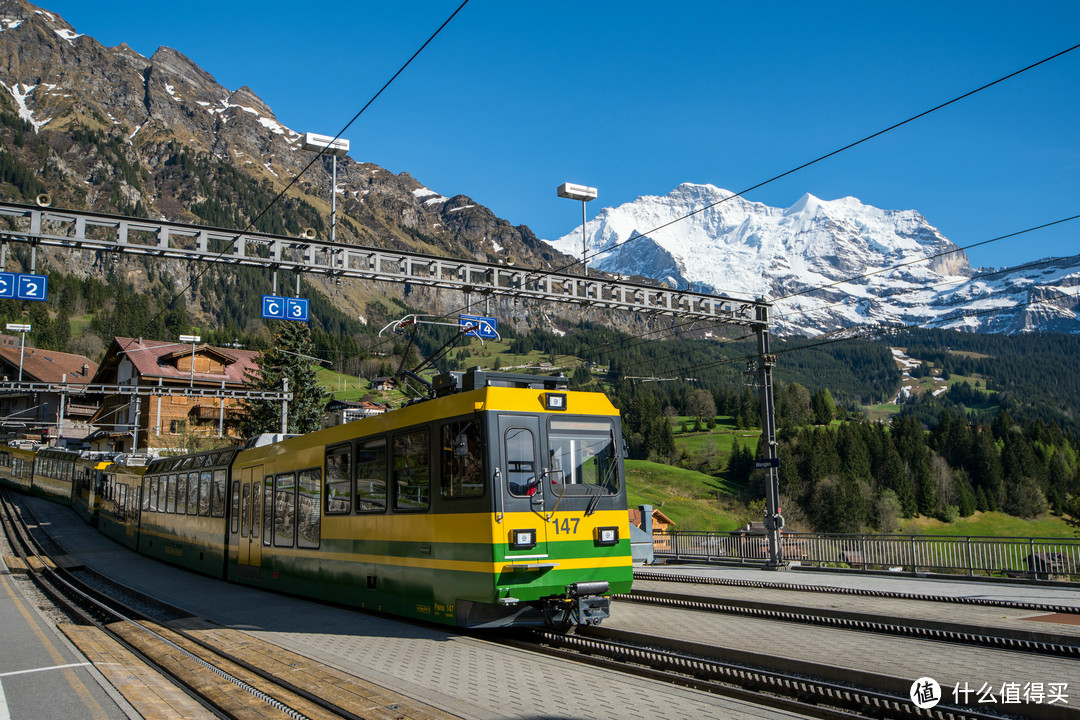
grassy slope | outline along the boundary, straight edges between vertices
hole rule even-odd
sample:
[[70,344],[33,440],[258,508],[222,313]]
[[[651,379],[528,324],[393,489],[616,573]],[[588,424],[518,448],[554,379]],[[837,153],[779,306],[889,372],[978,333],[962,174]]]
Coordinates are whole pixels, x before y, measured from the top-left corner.
[[676,523],[673,529],[692,530],[732,531],[745,524],[744,511],[723,487],[718,479],[698,472],[640,460],[627,460],[626,467],[628,490],[628,503],[632,508],[645,503],[659,509]]
[[[745,507],[735,499],[739,490],[724,477],[716,477],[699,472],[646,461],[627,460],[628,506],[647,504],[660,509],[676,523],[674,529],[681,530],[725,532],[738,529],[751,519]],[[902,533],[931,534],[959,536],[1074,537],[1075,531],[1060,518],[1048,515],[1034,520],[1026,520],[995,512],[976,514],[949,524],[933,519],[919,518],[902,522]],[[698,454],[711,445],[725,466],[735,441],[756,451],[760,430],[737,430],[732,418],[720,416],[713,431],[680,433],[681,421],[688,420],[688,428],[693,426],[692,418],[677,418],[675,425],[676,448],[689,454]],[[372,392],[369,388],[357,389],[357,377],[318,369],[319,383],[339,399],[355,400]],[[383,400],[401,400],[400,392],[384,393]],[[518,358],[538,362],[540,353],[531,353],[529,358]],[[487,357],[478,357],[476,364],[483,364]]]
[[1059,517],[1049,514],[1031,521],[1015,517],[999,512],[976,512],[973,516],[959,519],[952,524],[929,518],[918,518],[911,520],[902,521],[901,526],[904,533],[959,536],[1034,537],[1045,537],[1052,538],[1076,536],[1076,530]]

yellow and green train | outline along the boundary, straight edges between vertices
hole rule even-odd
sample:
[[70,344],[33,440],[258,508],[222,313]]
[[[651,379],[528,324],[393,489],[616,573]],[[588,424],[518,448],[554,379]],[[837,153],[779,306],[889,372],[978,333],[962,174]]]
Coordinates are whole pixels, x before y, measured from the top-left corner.
[[[595,624],[608,616],[610,594],[630,591],[632,569],[623,460],[624,445],[618,412],[603,393],[569,391],[565,378],[475,371],[440,376],[434,398],[394,411],[296,437],[266,436],[248,447],[157,459],[140,469],[100,463],[94,468],[100,529],[139,552],[207,574],[258,587],[463,627]],[[93,501],[74,493],[73,504]]]

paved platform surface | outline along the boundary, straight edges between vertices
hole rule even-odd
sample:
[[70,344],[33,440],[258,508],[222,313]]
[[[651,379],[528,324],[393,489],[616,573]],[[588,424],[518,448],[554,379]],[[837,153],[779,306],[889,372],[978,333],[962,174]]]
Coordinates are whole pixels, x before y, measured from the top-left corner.
[[[864,672],[903,678],[907,684],[921,677],[933,677],[951,698],[953,688],[971,689],[970,703],[978,705],[977,690],[988,689],[995,701],[982,703],[983,707],[1024,717],[1068,718],[1080,716],[1080,661],[941,642],[935,643],[863,632],[839,630],[775,621],[669,609],[658,624],[655,608],[621,603],[605,627],[635,630],[650,622],[659,634],[684,641],[727,647],[742,651],[777,653],[788,658],[833,664],[854,674]],[[1076,644],[1080,636],[1075,614],[1061,619],[1045,613],[947,603],[929,603],[794,591],[635,581],[635,589],[725,596],[861,612],[906,612],[956,624],[1027,629],[1061,634],[1069,644]],[[856,588],[911,594],[1018,601],[1074,607],[1080,612],[1080,589],[1070,588],[803,571],[776,572],[752,568],[690,565],[658,565],[640,569],[658,573],[809,586]],[[1056,699],[1051,708],[1046,692],[1052,685],[1064,698]],[[1027,692],[1028,699],[1042,696],[1041,703],[1023,701]]]
[[826,592],[719,585],[678,583],[635,579],[633,587],[635,591],[681,594],[749,603],[775,605],[778,609],[794,611],[820,609],[857,615],[869,621],[895,623],[898,617],[917,625],[945,630],[960,631],[961,627],[974,634],[1011,633],[1010,637],[1073,645],[1080,644],[1080,613],[1067,618],[1059,613],[987,606],[855,595],[836,595]]
[[95,531],[69,509],[31,497],[25,500],[48,530],[67,551],[93,570],[221,625],[246,632],[393,690],[467,718],[639,718],[651,720],[658,718],[779,718],[796,716],[661,683],[595,669],[515,649],[501,647],[443,629],[399,622],[393,619],[329,607],[226,583],[191,573],[137,555]]
[[72,718],[92,718],[96,720],[119,720],[137,716],[118,694],[109,692],[99,675],[53,626],[21,592],[17,586],[19,582],[0,559],[0,680],[0,718],[15,720],[68,720]]
[[656,564],[635,569],[650,572],[661,572],[666,574],[711,577],[735,580],[859,589],[921,595],[934,595],[1068,606],[1080,609],[1080,587],[1040,585],[1007,581],[925,578],[879,573],[837,572],[803,569],[780,571],[766,570],[754,567],[695,564]]

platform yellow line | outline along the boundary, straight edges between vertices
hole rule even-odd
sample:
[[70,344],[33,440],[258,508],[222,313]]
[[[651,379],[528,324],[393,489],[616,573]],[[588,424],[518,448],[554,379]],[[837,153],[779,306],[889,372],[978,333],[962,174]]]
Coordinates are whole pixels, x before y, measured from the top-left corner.
[[[65,665],[63,656],[52,641],[43,631],[30,613],[5,576],[0,576],[0,580],[11,599],[46,651],[58,666]],[[93,697],[89,691],[69,665],[62,671],[71,689],[77,694],[92,717],[96,720],[108,720],[108,714]]]

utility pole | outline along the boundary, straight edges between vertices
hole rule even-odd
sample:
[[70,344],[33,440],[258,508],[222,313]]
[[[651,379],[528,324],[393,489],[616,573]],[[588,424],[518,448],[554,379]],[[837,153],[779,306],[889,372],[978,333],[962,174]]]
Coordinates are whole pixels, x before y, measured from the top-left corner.
[[778,449],[776,436],[775,413],[772,373],[777,357],[770,353],[768,326],[768,306],[763,304],[756,307],[757,321],[756,332],[758,344],[758,363],[760,410],[762,425],[762,434],[763,458],[755,462],[756,468],[767,471],[766,490],[766,513],[764,521],[769,547],[769,559],[765,566],[768,569],[785,569],[789,566],[783,557],[780,535],[784,522],[779,505],[778,478]]
[[[281,423],[281,434],[287,434],[288,418],[288,401],[287,397],[283,397],[282,400]],[[282,377],[282,393],[287,396],[288,390],[288,377]]]
[[133,454],[137,453],[138,447],[139,428],[141,411],[141,396],[135,396],[135,408],[133,430],[133,441],[132,452]]

